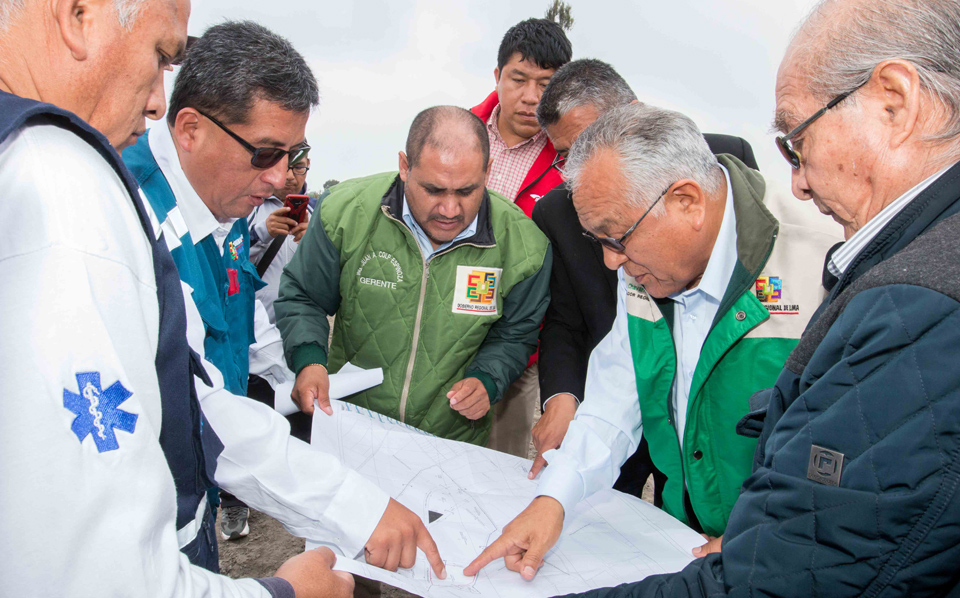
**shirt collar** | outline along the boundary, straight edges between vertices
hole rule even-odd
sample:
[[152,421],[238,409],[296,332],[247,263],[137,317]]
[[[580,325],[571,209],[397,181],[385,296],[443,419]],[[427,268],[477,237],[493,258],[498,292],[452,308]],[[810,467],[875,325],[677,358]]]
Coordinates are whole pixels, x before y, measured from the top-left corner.
[[957,163],[953,163],[919,183],[885,207],[875,216],[856,232],[834,252],[828,264],[828,269],[834,276],[839,277],[843,274],[857,256],[876,236],[885,226],[927,188]]
[[[182,169],[171,132],[165,122],[151,129],[148,140],[151,151],[174,194],[178,207],[193,241],[196,245],[221,226],[213,214],[193,188]],[[229,227],[229,222],[223,225]]]
[[501,107],[499,103],[492,112],[486,123],[489,134],[499,141],[501,144],[511,150],[523,147],[528,144],[540,141],[546,134],[544,130],[540,129],[536,135],[517,144],[508,148],[499,131],[498,121],[501,111]]
[[404,193],[402,208],[402,217],[404,221],[413,233],[425,255],[428,258],[436,253],[445,249],[460,240],[476,235],[479,213],[466,228],[457,235],[452,241],[445,243],[434,249],[432,243],[412,214],[409,207],[405,194]]
[[719,165],[722,170],[726,180],[726,195],[724,213],[715,243],[705,271],[697,287],[676,294],[670,297],[676,301],[689,296],[697,292],[703,292],[718,303],[722,300],[736,265],[737,257],[737,248],[736,219],[730,173],[723,165]]

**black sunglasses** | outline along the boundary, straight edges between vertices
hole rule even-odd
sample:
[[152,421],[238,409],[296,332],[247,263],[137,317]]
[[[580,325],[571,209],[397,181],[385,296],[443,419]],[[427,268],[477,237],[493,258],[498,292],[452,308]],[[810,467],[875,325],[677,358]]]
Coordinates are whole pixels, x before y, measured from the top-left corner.
[[582,231],[583,235],[599,243],[614,252],[623,254],[626,250],[624,243],[629,236],[637,227],[669,190],[672,185],[671,183],[647,209],[639,219],[618,239],[607,237],[598,236],[585,229]]
[[194,108],[199,113],[215,124],[239,143],[248,151],[252,153],[251,164],[256,169],[268,169],[277,164],[284,156],[288,156],[288,164],[294,164],[304,159],[311,148],[307,145],[301,145],[289,150],[273,147],[256,147],[245,140],[215,118],[198,109]]
[[776,144],[781,154],[791,165],[795,169],[799,170],[802,162],[801,153],[792,147],[791,140],[829,110],[835,106],[862,86],[862,85],[847,92],[840,94],[830,101],[825,107],[821,109],[784,136],[778,136],[775,138]]

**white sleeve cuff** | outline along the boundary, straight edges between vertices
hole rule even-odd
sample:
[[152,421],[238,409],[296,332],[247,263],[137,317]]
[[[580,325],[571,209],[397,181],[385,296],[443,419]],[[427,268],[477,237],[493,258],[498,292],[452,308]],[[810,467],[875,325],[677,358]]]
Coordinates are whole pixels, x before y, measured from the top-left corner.
[[561,393],[556,393],[548,398],[543,402],[543,408],[545,409],[548,402],[555,397],[562,394],[566,394],[571,396],[575,399],[577,403],[578,408],[581,403],[581,399],[574,394],[567,392]]
[[336,495],[325,510],[325,517],[328,521],[335,522],[342,535],[334,540],[347,557],[353,558],[361,553],[366,543],[379,523],[389,503],[390,496],[374,484],[353,471],[349,471],[342,481]]
[[542,457],[549,463],[543,470],[537,492],[538,496],[548,496],[557,500],[563,507],[565,520],[571,515],[582,498],[584,493],[584,486],[582,478],[578,472],[574,462],[557,450],[553,449],[545,452]]

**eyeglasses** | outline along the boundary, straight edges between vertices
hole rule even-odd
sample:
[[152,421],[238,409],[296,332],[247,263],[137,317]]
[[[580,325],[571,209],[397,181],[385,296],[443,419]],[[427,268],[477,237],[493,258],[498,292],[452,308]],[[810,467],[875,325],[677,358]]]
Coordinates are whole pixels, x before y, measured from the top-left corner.
[[792,147],[791,140],[829,110],[835,106],[862,86],[861,85],[848,92],[840,94],[833,99],[824,107],[784,136],[777,136],[775,140],[778,148],[783,157],[790,163],[793,168],[799,170],[802,163],[802,158],[801,153]]
[[566,157],[559,154],[557,154],[551,164],[549,168],[555,168],[560,174],[564,174],[563,169],[565,163]]
[[307,145],[301,145],[289,150],[285,150],[275,147],[256,147],[251,144],[235,133],[215,118],[196,108],[197,112],[215,124],[239,143],[248,151],[252,153],[251,164],[256,169],[268,169],[277,164],[284,156],[288,156],[288,164],[294,164],[304,159],[311,148]]
[[292,170],[295,175],[300,176],[305,175],[310,168],[307,166],[295,166],[293,165],[288,167],[289,170]]
[[598,236],[584,229],[583,235],[599,243],[603,246],[617,253],[623,254],[626,250],[624,243],[629,236],[664,196],[670,190],[670,184],[647,209],[639,219],[618,239]]

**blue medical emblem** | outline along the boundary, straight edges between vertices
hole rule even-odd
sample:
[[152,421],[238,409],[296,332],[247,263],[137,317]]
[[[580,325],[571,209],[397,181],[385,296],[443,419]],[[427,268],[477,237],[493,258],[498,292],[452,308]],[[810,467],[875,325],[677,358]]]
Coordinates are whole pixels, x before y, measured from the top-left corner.
[[138,415],[118,409],[118,406],[133,395],[118,380],[104,391],[101,387],[99,372],[76,373],[77,385],[80,395],[64,389],[63,394],[64,407],[77,415],[71,427],[81,443],[88,434],[92,436],[99,453],[115,450],[119,448],[114,429],[118,429],[130,433],[134,433]]

